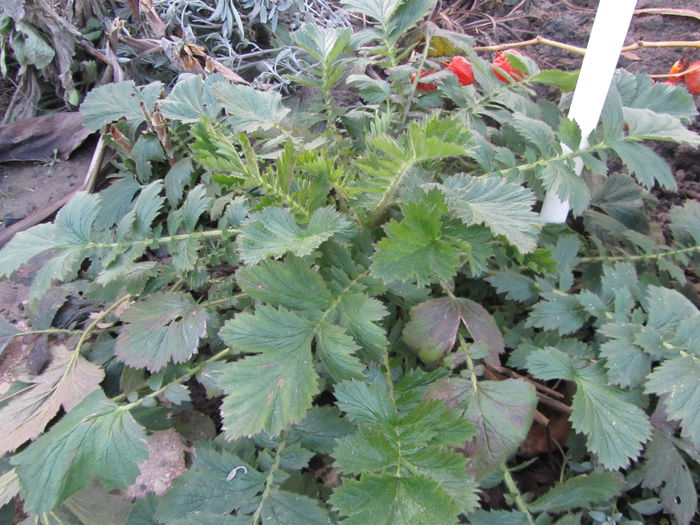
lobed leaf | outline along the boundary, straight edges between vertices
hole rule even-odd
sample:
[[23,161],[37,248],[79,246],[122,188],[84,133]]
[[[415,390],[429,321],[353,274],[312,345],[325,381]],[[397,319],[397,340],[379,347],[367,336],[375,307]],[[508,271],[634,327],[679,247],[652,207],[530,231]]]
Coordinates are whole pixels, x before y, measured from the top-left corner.
[[465,409],[464,416],[476,429],[476,434],[473,440],[466,442],[463,447],[465,454],[472,459],[469,468],[477,479],[482,478],[511,456],[525,438],[533,420],[537,399],[534,387],[523,380],[481,381],[474,387],[469,380],[455,377],[438,380],[429,391],[430,398],[444,400],[448,407],[459,407]]
[[121,318],[125,323],[116,340],[115,355],[126,364],[134,368],[146,368],[151,371],[157,371],[166,366],[168,362],[181,363],[186,361],[198,350],[199,340],[206,334],[206,324],[209,316],[205,308],[198,306],[189,294],[179,293],[161,293],[149,296],[144,300],[133,304],[122,313]]
[[499,178],[478,178],[465,175],[455,175],[445,180],[439,187],[443,192],[451,213],[468,225],[484,224],[497,235],[503,235],[523,253],[531,252],[536,248],[539,230],[541,226],[538,215],[532,211],[535,196],[527,189]]
[[[171,523],[175,520],[182,519],[189,523],[194,523],[198,514],[227,514],[251,502],[264,487],[265,476],[235,455],[229,452],[216,450],[207,446],[196,446],[194,453],[194,462],[188,471],[174,480],[172,488],[158,501],[155,517],[164,523]],[[228,479],[231,471],[237,468],[239,469],[233,479]]]
[[311,406],[312,398],[318,391],[318,378],[312,362],[311,345],[313,334],[313,324],[288,310],[262,306],[257,309],[255,314],[240,314],[224,325],[220,335],[227,344],[237,351],[254,352],[259,354],[229,364],[218,382],[226,396],[221,408],[225,434],[230,440],[242,436],[251,436],[264,430],[272,435],[277,435],[291,424],[301,421]]
[[124,488],[134,482],[139,472],[137,465],[147,457],[144,428],[136,422],[129,412],[121,408],[106,398],[102,390],[95,390],[47,432],[11,459],[20,480],[26,509],[37,514],[48,512],[72,494],[89,484],[93,477],[98,477],[107,488]]
[[484,360],[490,367],[500,370],[499,355],[505,351],[503,337],[493,317],[479,304],[469,299],[463,298],[454,299],[447,297],[425,301],[410,309],[410,321],[405,325],[403,337],[408,345],[420,353],[421,359],[430,361],[432,356],[443,358],[454,346],[460,325],[464,324],[475,342],[481,341],[488,345],[489,353]]
[[253,264],[268,257],[280,257],[289,252],[299,256],[305,256],[310,254],[324,242],[336,234],[345,230],[349,227],[349,222],[339,213],[329,207],[318,209],[312,216],[305,228],[298,225],[290,212],[281,208],[269,207],[253,214],[245,221],[239,238],[241,258],[249,264]]
[[348,479],[334,493],[330,500],[333,506],[344,516],[349,516],[342,522],[350,525],[364,525],[368,523],[379,525],[404,525],[409,523],[417,525],[451,524],[456,523],[460,509],[438,482],[422,477],[399,478],[386,473],[378,475],[364,474],[360,480]]
[[681,421],[682,435],[692,441],[696,446],[700,446],[700,412],[698,408],[700,404],[700,360],[697,356],[687,355],[664,361],[661,365],[655,368],[646,382],[645,393],[653,393],[661,396],[661,403],[665,408],[669,419]]
[[25,442],[36,438],[57,414],[62,407],[67,413],[81,402],[88,394],[97,389],[105,374],[101,368],[62,346],[53,347],[51,363],[41,375],[24,378],[28,384],[18,392],[12,395],[7,403],[0,408],[0,432],[5,436],[0,447],[0,454],[13,451]]

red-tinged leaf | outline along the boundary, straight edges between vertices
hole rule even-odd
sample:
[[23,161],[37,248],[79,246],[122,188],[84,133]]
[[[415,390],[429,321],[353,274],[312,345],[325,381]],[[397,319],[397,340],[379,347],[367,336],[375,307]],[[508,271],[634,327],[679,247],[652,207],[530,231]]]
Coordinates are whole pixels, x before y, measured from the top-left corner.
[[513,454],[525,438],[533,420],[537,399],[535,390],[533,385],[522,380],[480,381],[475,388],[469,380],[455,377],[440,379],[430,389],[427,396],[431,399],[443,399],[449,409],[460,408],[465,410],[465,416],[476,428],[476,436],[465,444],[462,451],[473,460],[468,464],[472,474],[478,479],[486,475]]
[[489,354],[484,358],[484,362],[496,370],[501,370],[499,356],[505,349],[503,337],[493,317],[479,304],[469,299],[459,297],[456,301],[451,298],[447,297],[422,302],[411,309],[410,314],[411,320],[405,327],[403,336],[408,345],[419,352],[421,359],[428,362],[435,362],[448,354],[455,344],[460,323],[464,325],[471,335],[474,341],[481,341],[487,344],[489,348]]

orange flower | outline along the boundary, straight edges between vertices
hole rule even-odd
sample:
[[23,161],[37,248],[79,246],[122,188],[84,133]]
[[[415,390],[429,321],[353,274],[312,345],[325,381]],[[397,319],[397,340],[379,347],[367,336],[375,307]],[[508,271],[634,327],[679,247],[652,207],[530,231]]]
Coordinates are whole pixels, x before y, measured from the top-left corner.
[[[685,70],[688,66],[688,62],[684,59],[680,59],[674,63],[668,72],[668,74],[676,74],[680,73]],[[669,77],[665,83],[672,84],[677,84],[683,82],[683,77]]]
[[[419,82],[415,88],[420,91],[429,92],[437,89],[437,85],[434,83],[427,83]],[[432,74],[436,72],[434,69],[430,71],[421,71],[420,76],[421,78],[428,75]],[[415,80],[416,74],[412,73],[410,78],[412,84]]]
[[446,67],[456,75],[460,84],[466,86],[474,83],[475,79],[473,69],[470,63],[462,56],[454,56],[450,62],[443,63]]
[[[507,54],[515,54],[520,55],[519,51],[509,50],[504,53],[497,52],[497,57],[493,62],[492,70],[498,79],[502,82],[510,84],[513,78],[517,82],[521,80],[524,76],[524,72],[513,67],[507,58]],[[510,76],[506,76],[500,71],[503,71]]]
[[700,94],[700,61],[696,61],[689,66],[688,69],[692,70],[683,77],[686,85],[692,95]]

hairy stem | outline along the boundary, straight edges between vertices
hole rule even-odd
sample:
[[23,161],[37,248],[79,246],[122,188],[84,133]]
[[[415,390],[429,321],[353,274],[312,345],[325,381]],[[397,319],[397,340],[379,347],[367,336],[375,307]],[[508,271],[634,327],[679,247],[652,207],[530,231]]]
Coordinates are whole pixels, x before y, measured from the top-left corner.
[[603,256],[585,257],[578,259],[578,263],[614,262],[620,261],[631,262],[656,260],[667,257],[673,257],[685,254],[692,254],[696,252],[700,252],[700,245],[690,247],[647,254],[637,255],[609,256]]
[[[129,410],[142,404],[147,398],[154,398],[166,391],[169,386],[173,384],[181,384],[198,373],[209,363],[220,360],[231,352],[230,348],[227,348],[202,362],[177,378],[155,391],[133,402],[119,407],[123,410]],[[111,401],[117,403],[125,400],[127,396],[126,392],[119,395],[111,399]],[[144,384],[134,390],[139,390],[147,385],[145,382]]]
[[507,466],[503,463],[501,467],[504,477],[504,481],[510,494],[514,499],[516,506],[521,512],[525,514],[530,525],[535,525],[535,522],[526,503],[523,498]]
[[261,513],[264,505],[272,489],[274,482],[274,476],[279,468],[281,458],[281,454],[286,444],[284,432],[282,432],[280,436],[280,440],[273,463],[272,463],[265,482],[265,487],[261,497],[261,500],[253,515],[252,524],[255,525],[259,522]]

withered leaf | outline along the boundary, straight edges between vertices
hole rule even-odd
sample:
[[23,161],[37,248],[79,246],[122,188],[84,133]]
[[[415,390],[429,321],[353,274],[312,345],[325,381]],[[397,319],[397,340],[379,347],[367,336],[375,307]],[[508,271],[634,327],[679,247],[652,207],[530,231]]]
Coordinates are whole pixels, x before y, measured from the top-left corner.
[[98,387],[104,376],[104,370],[61,345],[52,348],[53,358],[51,363],[44,373],[38,376],[28,376],[18,378],[29,385],[10,396],[8,401],[0,410],[0,434],[4,436],[0,444],[0,455],[13,451],[25,442],[36,438],[44,429],[47,424],[57,413],[62,406],[67,413]]
[[403,334],[404,339],[409,346],[417,351],[423,356],[430,356],[432,361],[436,361],[446,355],[454,347],[460,323],[464,324],[474,341],[480,341],[486,343],[489,348],[489,353],[484,359],[485,363],[497,370],[501,369],[499,355],[504,352],[505,347],[503,337],[493,317],[479,304],[469,299],[444,297],[425,301],[413,307],[410,311],[410,319],[405,328]]

